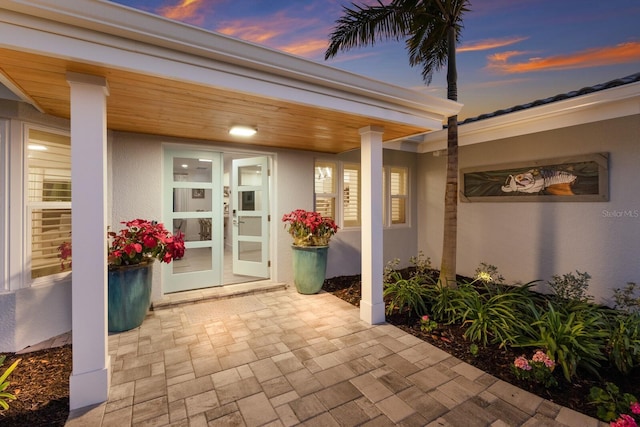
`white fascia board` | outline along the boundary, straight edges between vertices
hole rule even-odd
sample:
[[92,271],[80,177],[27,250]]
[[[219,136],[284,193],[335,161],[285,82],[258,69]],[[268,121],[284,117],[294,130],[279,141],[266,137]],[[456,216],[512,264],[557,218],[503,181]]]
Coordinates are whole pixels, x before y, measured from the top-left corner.
[[[459,146],[469,145],[557,129],[632,115],[640,114],[640,81],[556,102],[469,123],[458,126]],[[425,134],[418,150],[421,154],[446,149],[447,143],[447,130],[442,130]]]
[[[249,71],[262,72],[264,80],[285,78],[290,86],[297,86],[305,83],[316,87],[318,91],[337,90],[344,97],[361,97],[385,103],[396,109],[406,108],[439,120],[456,114],[463,108],[461,104],[374,80],[285,53],[236,39],[223,35],[109,2],[90,0],[77,0],[70,4],[62,4],[57,0],[9,0],[2,3],[2,8],[53,21],[43,29],[44,22],[38,22],[39,29],[61,35],[65,35],[80,29],[86,29],[92,32],[94,41],[108,44],[114,41],[105,36],[117,36],[124,42],[142,47],[139,43],[145,43],[144,49],[152,47],[165,48],[165,56],[168,60],[173,55],[179,57],[187,55],[235,66],[245,74]],[[57,23],[67,24],[55,27]],[[75,30],[70,25],[76,26]]]

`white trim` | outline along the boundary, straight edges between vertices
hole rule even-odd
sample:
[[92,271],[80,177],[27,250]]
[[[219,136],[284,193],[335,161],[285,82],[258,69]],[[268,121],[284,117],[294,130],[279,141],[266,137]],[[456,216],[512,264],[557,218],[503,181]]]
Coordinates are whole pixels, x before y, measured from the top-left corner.
[[29,95],[22,91],[22,89],[18,86],[10,79],[1,72],[0,73],[0,84],[4,85],[8,89],[22,101],[30,104],[40,112],[44,114],[44,111]]
[[9,290],[8,259],[9,249],[8,240],[6,236],[9,229],[7,202],[7,196],[9,188],[8,157],[8,151],[9,121],[5,119],[0,119],[0,293]]
[[[629,84],[535,107],[458,126],[459,146],[463,146],[540,132],[631,115],[640,114],[640,82]],[[443,130],[424,135],[418,149],[419,153],[435,152],[446,149],[447,130]]]
[[385,306],[382,287],[384,263],[383,250],[383,230],[382,215],[383,203],[381,191],[382,186],[383,160],[383,151],[382,146],[383,128],[376,126],[370,126],[359,129],[361,144],[361,205],[369,208],[361,210],[361,254],[362,296],[360,304],[360,319],[370,324],[379,324],[385,322]]
[[105,80],[92,85],[78,75],[68,75],[68,82],[70,86],[71,103],[72,200],[83,200],[83,203],[74,203],[72,209],[74,263],[72,283],[72,314],[73,370],[70,380],[70,410],[107,401],[109,385],[109,366],[107,332],[107,249],[105,244],[94,244],[104,240],[104,232],[107,227],[107,143],[106,110],[108,90]]

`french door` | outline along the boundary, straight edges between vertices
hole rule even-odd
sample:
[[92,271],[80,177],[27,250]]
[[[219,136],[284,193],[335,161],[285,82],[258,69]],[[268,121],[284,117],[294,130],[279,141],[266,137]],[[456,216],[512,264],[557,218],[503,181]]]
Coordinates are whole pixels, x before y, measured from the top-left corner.
[[232,165],[231,205],[232,215],[233,274],[263,278],[270,278],[269,267],[269,176],[268,157],[255,157],[251,158],[233,159]]
[[165,149],[164,171],[164,211],[165,227],[175,234],[183,233],[185,242],[185,257],[163,266],[163,291],[167,293],[222,285],[222,264],[224,244],[222,165],[222,154],[208,151]]

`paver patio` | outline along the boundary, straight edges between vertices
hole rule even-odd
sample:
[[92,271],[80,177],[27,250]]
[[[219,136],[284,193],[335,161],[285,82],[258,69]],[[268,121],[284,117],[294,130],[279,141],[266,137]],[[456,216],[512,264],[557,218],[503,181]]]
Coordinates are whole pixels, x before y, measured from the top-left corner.
[[391,325],[369,325],[359,320],[359,309],[328,293],[302,295],[289,288],[281,290],[173,306],[150,312],[140,329],[109,335],[112,375],[109,399],[105,404],[72,413],[66,426],[264,426],[393,426],[606,426],[597,420],[545,400],[485,373],[414,337]]

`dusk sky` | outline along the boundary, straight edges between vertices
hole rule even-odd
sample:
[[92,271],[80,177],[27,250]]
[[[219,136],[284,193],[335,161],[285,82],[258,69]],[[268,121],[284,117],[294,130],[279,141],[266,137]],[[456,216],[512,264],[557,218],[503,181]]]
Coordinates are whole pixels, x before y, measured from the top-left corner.
[[[640,0],[477,0],[471,2],[471,11],[465,15],[461,43],[458,47],[458,100],[466,105],[459,116],[463,119],[593,85],[640,72]],[[436,73],[429,87],[422,81],[420,68],[410,68],[403,42],[388,42],[343,53],[328,61],[324,61],[324,53],[336,20],[342,15],[342,4],[351,4],[343,0],[116,0],[121,4],[262,45],[400,86],[417,89],[442,98],[446,97],[446,70]],[[375,4],[376,0],[356,1],[356,4]]]

